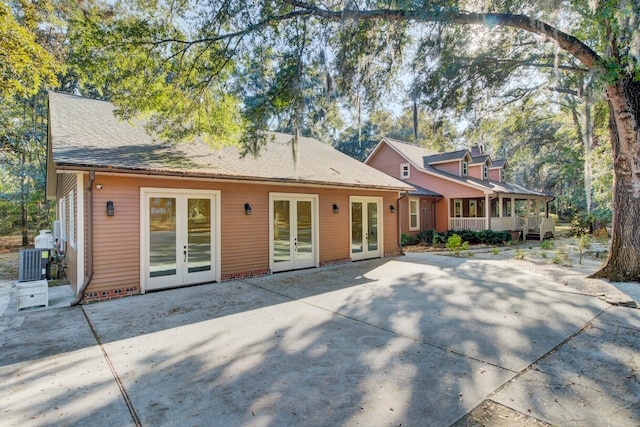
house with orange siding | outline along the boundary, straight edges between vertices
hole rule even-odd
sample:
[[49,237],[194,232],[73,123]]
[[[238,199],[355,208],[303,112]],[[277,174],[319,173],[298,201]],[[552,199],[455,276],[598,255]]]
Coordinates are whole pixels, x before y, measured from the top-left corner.
[[66,273],[77,296],[75,303],[98,301],[188,285],[214,282],[400,254],[397,202],[402,194],[417,190],[409,182],[397,179],[351,158],[312,138],[299,138],[297,159],[292,156],[292,135],[271,133],[269,141],[257,157],[240,155],[236,146],[213,149],[201,140],[173,144],[155,139],[145,132],[143,121],[124,122],[116,118],[111,103],[51,91],[49,98],[47,197],[56,203],[56,236],[67,263]]
[[439,232],[450,230],[484,230],[511,231],[525,239],[533,237],[541,239],[554,234],[554,222],[549,217],[548,203],[554,199],[552,195],[522,187],[505,181],[505,172],[509,163],[504,159],[492,160],[480,145],[466,149],[443,153],[433,152],[420,146],[385,137],[376,145],[364,163],[414,186],[415,190],[405,193],[399,202],[401,232],[414,235],[423,230],[432,228]]

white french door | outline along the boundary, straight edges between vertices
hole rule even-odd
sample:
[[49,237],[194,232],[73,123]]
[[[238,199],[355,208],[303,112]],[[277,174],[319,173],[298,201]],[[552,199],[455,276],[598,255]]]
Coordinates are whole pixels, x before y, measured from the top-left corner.
[[218,209],[219,191],[142,189],[141,196],[141,271],[143,291],[154,290],[219,280],[218,274],[219,268],[217,264],[219,242]]
[[382,228],[382,215],[381,210],[382,202],[382,198],[350,197],[350,213],[351,259],[356,260],[381,257],[383,253],[382,242],[383,237]]
[[272,272],[306,268],[318,266],[318,228],[317,219],[318,199],[316,195],[270,193],[270,266]]

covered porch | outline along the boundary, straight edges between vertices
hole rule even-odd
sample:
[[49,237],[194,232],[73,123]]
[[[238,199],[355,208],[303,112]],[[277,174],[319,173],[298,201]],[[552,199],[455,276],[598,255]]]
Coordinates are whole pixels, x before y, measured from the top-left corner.
[[548,196],[500,195],[492,197],[486,194],[484,198],[472,198],[450,199],[449,208],[450,212],[448,226],[449,230],[470,230],[477,231],[486,230],[519,232],[520,236],[523,240],[530,238],[537,238],[542,241],[546,237],[552,237],[555,233],[555,225],[553,219],[549,217],[548,202],[553,198]]

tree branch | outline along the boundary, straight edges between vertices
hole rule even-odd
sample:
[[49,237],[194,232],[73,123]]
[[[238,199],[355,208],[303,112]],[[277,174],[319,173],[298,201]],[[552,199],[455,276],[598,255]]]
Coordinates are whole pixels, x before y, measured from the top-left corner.
[[314,5],[298,0],[282,0],[283,2],[292,6],[301,12],[328,20],[336,21],[348,18],[363,20],[378,20],[452,23],[459,25],[483,25],[491,27],[502,26],[521,29],[531,33],[543,36],[556,41],[561,48],[575,57],[589,69],[600,68],[600,56],[588,46],[577,38],[562,31],[544,22],[525,15],[502,13],[466,13],[443,9],[439,10],[412,9],[406,10],[399,9],[355,10],[331,10],[321,9]]
[[551,68],[581,73],[588,73],[589,69],[563,65],[556,65],[552,63],[542,63],[534,62],[534,60],[512,60],[488,57],[455,57],[458,59],[466,61],[470,61],[479,60],[486,61],[494,63],[513,64],[530,67],[545,68]]

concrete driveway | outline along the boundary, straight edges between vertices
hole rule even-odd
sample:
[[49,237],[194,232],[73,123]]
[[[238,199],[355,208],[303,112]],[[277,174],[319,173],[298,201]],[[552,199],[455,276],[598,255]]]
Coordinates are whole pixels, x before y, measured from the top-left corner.
[[616,307],[500,261],[488,261],[421,254],[411,255],[160,292],[89,306],[20,313],[3,319],[0,366],[0,415],[3,425],[126,425],[323,426],[453,425],[487,399],[544,422],[560,425],[638,425],[640,421],[640,388],[637,376],[640,369],[640,310]]

